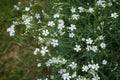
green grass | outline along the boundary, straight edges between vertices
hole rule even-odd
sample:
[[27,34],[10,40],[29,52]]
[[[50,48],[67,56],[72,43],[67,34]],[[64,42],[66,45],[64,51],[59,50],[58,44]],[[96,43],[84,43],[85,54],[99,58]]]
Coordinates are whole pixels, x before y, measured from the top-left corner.
[[32,55],[31,52],[32,51],[25,46],[26,45],[22,46],[21,45],[20,43],[19,45],[19,39],[16,39],[12,37],[9,37],[8,33],[6,31],[7,28],[11,25],[12,21],[13,19],[14,21],[14,17],[18,17],[16,15],[18,14],[14,13],[13,6],[15,4],[17,4],[18,0],[1,0],[0,3],[0,80],[34,80],[36,77],[36,71],[35,67],[36,67],[35,59]]
[[[18,38],[10,37],[9,36],[9,35],[6,30],[11,24],[14,19],[20,15],[19,13],[15,13],[14,8],[13,10],[13,5],[17,4],[18,1],[24,2],[23,3],[23,5],[26,1],[27,3],[27,0],[2,0],[0,2],[0,80],[36,80],[38,77],[38,75],[35,75],[39,73],[40,75],[40,72],[36,66],[37,66],[36,59],[33,55],[32,52],[33,52],[33,48],[31,48],[31,44],[28,43],[32,43],[31,42],[30,38],[26,39],[23,39],[17,36],[16,37]],[[46,5],[49,4],[45,2],[48,0],[44,1],[46,0],[40,0],[42,5]],[[18,28],[20,29],[18,31],[24,30],[22,28]]]

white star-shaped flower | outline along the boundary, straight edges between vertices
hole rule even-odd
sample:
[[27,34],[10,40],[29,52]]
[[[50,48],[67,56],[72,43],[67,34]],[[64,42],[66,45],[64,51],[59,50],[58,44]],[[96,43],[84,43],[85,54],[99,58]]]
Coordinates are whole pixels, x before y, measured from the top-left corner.
[[73,20],[78,20],[79,19],[79,15],[75,14],[73,14],[72,17]]
[[76,35],[73,33],[69,33],[69,37],[72,38]]
[[70,31],[76,30],[76,26],[72,24],[71,25],[68,29],[72,30]]
[[41,51],[41,55],[44,56],[47,51],[48,53],[47,46],[43,47],[42,46],[40,53]]
[[54,14],[53,18],[59,18],[60,15],[57,13],[55,14]]
[[104,59],[102,62],[103,65],[106,65],[107,63],[106,59],[105,61]]
[[118,16],[119,15],[115,12],[111,14],[112,19],[113,18],[117,18]]
[[84,65],[82,68],[82,70],[83,72],[87,72],[89,68],[89,67]]
[[72,13],[76,12],[76,7],[75,9],[72,5],[71,11]]
[[49,32],[47,29],[42,31],[42,35],[46,36],[50,33]]
[[58,46],[58,40],[56,39],[52,39],[51,43],[53,46],[54,47]]
[[106,44],[102,42],[100,45],[101,48],[104,49],[106,48]]
[[48,26],[52,27],[56,25],[55,24],[53,21],[49,21],[48,24]]
[[88,10],[91,14],[92,12],[93,14],[94,10],[93,8],[89,8]]
[[84,12],[84,8],[82,7],[78,7],[80,13],[83,12]]
[[38,48],[37,47],[33,53],[34,55],[38,55],[36,54],[41,50]]
[[79,52],[81,50],[81,46],[79,45],[75,45],[74,51],[75,50],[77,52]]
[[93,40],[91,38],[87,38],[89,39],[86,39],[86,43],[88,44],[92,44]]

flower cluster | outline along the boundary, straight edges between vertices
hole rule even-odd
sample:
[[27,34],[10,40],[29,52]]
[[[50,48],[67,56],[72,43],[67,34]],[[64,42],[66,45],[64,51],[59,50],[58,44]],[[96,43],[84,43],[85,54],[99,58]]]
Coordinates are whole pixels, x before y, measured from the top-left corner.
[[[100,80],[100,77],[103,77],[99,75],[99,68],[101,68],[101,66],[105,66],[107,63],[107,59],[104,59],[103,56],[107,57],[106,56],[107,50],[107,43],[105,40],[106,37],[104,31],[103,31],[106,26],[104,23],[108,24],[107,23],[104,19],[109,18],[115,21],[115,19],[119,18],[119,14],[117,12],[113,12],[108,15],[103,14],[103,10],[112,6],[112,2],[107,3],[107,1],[103,0],[98,0],[96,1],[94,6],[90,6],[86,7],[81,5],[74,6],[69,3],[69,2],[65,4],[60,0],[57,2],[53,3],[52,8],[49,13],[47,10],[41,10],[37,12],[34,11],[34,6],[36,6],[36,3],[29,3],[29,7],[28,5],[21,8],[20,9],[20,5],[22,5],[22,3],[18,3],[18,5],[14,5],[14,7],[17,11],[21,9],[23,13],[20,17],[20,18],[13,22],[13,24],[6,30],[8,31],[10,36],[14,36],[15,34],[15,29],[16,25],[22,24],[25,29],[25,30],[23,37],[26,36],[34,39],[35,43],[34,44],[39,46],[31,46],[34,47],[33,55],[34,55],[38,60],[40,56],[41,61],[38,61],[37,67],[44,68],[45,68],[51,71],[51,74],[48,74],[47,76],[43,74],[42,78],[36,80],[50,80],[48,79],[55,80]],[[101,59],[103,65],[99,65],[101,64]],[[99,55],[100,59],[97,58]],[[93,59],[91,62],[89,61]],[[88,63],[88,65],[84,64]],[[112,22],[111,20],[110,23]],[[49,77],[52,76],[51,78]]]
[[49,59],[46,63],[45,62],[46,66],[50,67],[49,66],[57,64],[64,64],[68,61],[64,59],[62,59],[62,60],[58,58],[52,57],[52,59]]
[[98,69],[99,69],[99,65],[97,64],[91,63],[93,64],[83,65],[82,70],[83,72],[87,72],[92,75],[92,80],[99,80],[100,78],[97,73]]
[[15,34],[15,30],[14,29],[15,25],[11,25],[7,30],[7,33],[8,31],[10,36],[14,36]]

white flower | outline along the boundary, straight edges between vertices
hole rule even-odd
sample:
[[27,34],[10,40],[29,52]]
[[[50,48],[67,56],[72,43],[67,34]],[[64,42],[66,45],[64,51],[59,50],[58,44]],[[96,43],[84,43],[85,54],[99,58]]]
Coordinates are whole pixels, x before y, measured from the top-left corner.
[[41,67],[41,63],[39,63],[38,62],[37,67]]
[[71,77],[74,78],[78,75],[76,74],[78,73],[74,72]]
[[96,5],[100,6],[104,8],[106,7],[106,3],[105,5],[106,1],[104,0],[98,0],[96,4]]
[[98,46],[92,46],[91,49],[94,53],[95,52],[98,50],[97,47]]
[[29,11],[30,9],[30,7],[25,7],[25,11]]
[[51,43],[53,46],[54,47],[58,46],[58,40],[56,39],[52,39]]
[[83,66],[82,69],[83,72],[87,72],[89,68],[88,66]]
[[30,25],[30,21],[32,20],[27,19],[25,20],[24,21],[25,26],[26,25]]
[[100,37],[99,35],[99,40],[103,40],[104,38],[105,37],[101,35]]
[[84,8],[82,7],[78,7],[80,13],[83,12],[84,12]]
[[91,67],[91,69],[93,69],[97,71],[99,67],[99,65],[97,64],[92,64]]
[[69,33],[69,37],[72,38],[76,35],[73,33]]
[[49,41],[48,39],[45,43],[46,46],[50,46],[51,42],[50,38]]
[[14,5],[14,8],[17,10],[19,10],[19,7],[16,5]]
[[[59,63],[64,64],[66,63],[65,60],[61,60],[58,58],[52,57],[52,59],[50,59],[46,62],[45,63],[48,68],[50,65],[61,64]],[[62,62],[63,61],[65,62]]]
[[48,80],[48,78],[45,78],[45,80]]
[[79,15],[75,14],[73,14],[72,17],[73,20],[78,20],[79,19]]
[[61,69],[57,72],[60,74],[62,74],[66,72],[66,69]]
[[17,21],[13,21],[13,25],[18,25],[20,23]]
[[85,41],[85,38],[80,39],[83,41]]
[[48,67],[52,64],[50,63],[52,62],[48,61],[44,63],[46,64],[46,66]]
[[8,31],[10,36],[14,36],[15,34],[15,30],[14,29],[15,25],[11,25],[8,29],[7,27],[7,33]]
[[88,45],[87,44],[86,50],[89,51],[90,51],[92,47]]
[[23,15],[22,14],[22,19],[24,24],[25,24],[27,28],[31,28],[32,26],[32,24],[30,23],[33,19],[33,16]]
[[109,2],[108,5],[109,6],[111,7],[112,6],[112,2]]
[[38,23],[41,23],[41,20],[38,20]]
[[40,53],[41,51],[41,55],[44,56],[47,51],[48,53],[47,46],[43,47],[42,46]]
[[107,63],[106,59],[105,61],[104,59],[102,62],[103,65],[106,65]]
[[60,24],[64,24],[64,23],[63,19],[59,19],[58,22]]
[[74,51],[75,50],[77,52],[79,52],[81,50],[81,46],[79,45],[75,45]]
[[72,24],[71,25],[68,29],[72,30],[70,31],[76,30],[76,26]]
[[66,64],[67,60],[63,59],[60,61],[58,61],[62,64]]
[[54,75],[51,75],[50,78],[52,80],[54,80]]
[[37,47],[33,53],[34,55],[38,55],[36,54],[41,50],[38,48]]
[[42,31],[42,35],[46,36],[50,33],[49,32],[47,29]]
[[94,10],[93,8],[89,8],[88,10],[91,14],[92,12],[93,14]]
[[54,14],[53,18],[59,18],[60,15],[57,13],[55,14]]
[[70,80],[71,79],[71,75],[70,77],[69,73],[66,73],[62,74],[62,76],[63,80]]
[[23,3],[19,2],[18,1],[18,5],[21,5]]
[[38,37],[38,39],[40,43],[44,43],[44,39],[40,37]]
[[91,79],[94,80],[99,80],[101,78],[97,75],[96,75]]
[[56,25],[55,24],[53,21],[49,21],[48,24],[48,26],[52,27]]
[[92,64],[88,64],[88,67],[91,68],[92,66]]
[[86,39],[86,43],[88,44],[92,44],[93,40],[91,38],[87,38],[89,39]]
[[39,19],[40,18],[40,14],[36,13],[35,16],[36,19]]
[[22,20],[25,20],[28,16],[29,15],[22,15]]
[[100,45],[101,48],[104,49],[106,48],[106,44],[102,42]]
[[52,59],[50,59],[50,62],[55,64],[59,64],[57,63],[61,62],[59,58],[52,57]]
[[118,16],[119,15],[115,12],[111,14],[112,19],[113,18],[117,18]]
[[65,28],[64,21],[61,19],[59,19],[58,22],[58,29],[61,30],[64,28]]
[[72,5],[71,11],[72,13],[76,12],[76,7],[75,9]]
[[77,65],[75,62],[73,62],[68,66],[71,67],[72,69],[76,69]]
[[32,4],[28,5],[31,7],[34,5]]

